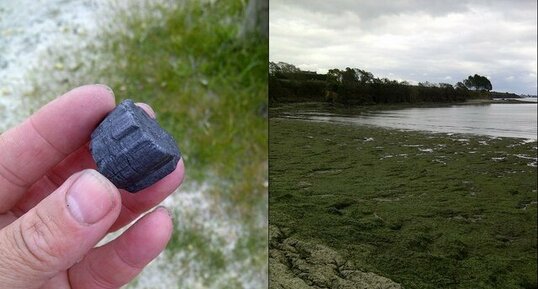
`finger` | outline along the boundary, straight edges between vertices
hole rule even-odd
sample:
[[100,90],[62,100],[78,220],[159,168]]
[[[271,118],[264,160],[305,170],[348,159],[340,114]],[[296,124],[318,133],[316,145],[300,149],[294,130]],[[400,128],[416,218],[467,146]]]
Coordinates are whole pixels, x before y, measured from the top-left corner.
[[0,214],[0,230],[13,222],[18,218],[12,213],[10,212],[7,213],[3,214]]
[[120,196],[118,190],[105,178],[94,170],[85,170],[68,179],[62,186],[26,214],[0,231],[0,282],[3,288],[38,288],[51,278],[60,272],[66,270],[78,261],[103,238],[109,228],[113,224],[120,212]]
[[[96,165],[90,152],[89,145],[89,141],[87,143],[68,156],[53,168],[46,173],[42,178],[31,186],[25,196],[25,198],[21,198],[17,204],[11,209],[18,217],[28,211],[61,185],[65,180],[75,173],[87,169],[96,169]],[[149,105],[142,103],[136,103],[153,118],[155,114]]]
[[40,289],[74,289],[77,287],[71,287],[70,282],[68,278],[67,271],[59,274],[58,274],[49,280],[42,286],[41,285]]
[[20,199],[18,203],[10,210],[17,216],[21,216],[39,203],[55,190],[72,175],[85,169],[96,169],[96,165],[90,153],[88,144],[81,147],[62,161],[56,167],[52,169],[39,180],[30,187],[25,195],[25,197]]
[[0,213],[6,212],[17,202],[30,185],[37,181],[48,171],[68,155],[87,142],[91,133],[95,127],[114,106],[114,97],[110,89],[100,85],[90,85],[77,88],[56,99],[45,106],[21,124],[0,135],[0,200]]
[[171,173],[153,185],[135,194],[130,193],[121,189],[120,191],[122,198],[122,209],[119,217],[111,228],[111,231],[118,230],[134,220],[147,211],[160,203],[180,186],[183,181],[185,169],[184,166],[183,159],[180,159],[175,170]]
[[80,262],[68,271],[70,283],[75,284],[77,289],[99,289],[118,288],[132,280],[148,263],[159,255],[165,248],[171,236],[173,227],[171,219],[166,209],[159,208],[139,220],[130,228],[119,237],[113,241],[101,247],[94,249]]
[[[121,228],[134,220],[147,211],[160,203],[180,186],[184,178],[185,167],[181,158],[174,171],[153,185],[135,194],[120,190],[122,198],[122,207],[120,215],[110,230],[114,231]],[[16,216],[20,216],[32,208],[48,195],[48,193],[57,189],[57,184],[62,182],[68,175],[86,168],[95,168],[95,164],[86,146],[81,149],[61,163],[55,168],[53,172],[46,175],[43,179],[32,186],[29,191],[26,198],[22,199],[15,207],[12,211]]]
[[145,103],[144,103],[139,102],[134,104],[136,105],[143,109],[151,118],[155,119],[156,117],[156,115],[154,111],[151,106]]
[[[174,171],[155,184],[135,194],[120,190],[122,198],[122,209],[120,215],[117,220],[111,228],[112,232],[124,226],[137,218],[142,214],[160,203],[180,186],[184,178],[185,170],[183,160],[181,158]],[[95,164],[88,153],[82,153],[87,149],[83,147],[78,152],[79,154],[68,157],[64,162],[69,162],[73,161],[73,165],[62,162],[59,166],[67,168],[65,170],[61,169],[56,172],[49,174],[40,181],[31,187],[27,196],[16,205],[12,211],[16,216],[20,216],[32,208],[48,195],[49,193],[57,188],[57,183],[59,183],[65,178],[67,174],[71,174],[76,170],[87,168],[95,168]]]

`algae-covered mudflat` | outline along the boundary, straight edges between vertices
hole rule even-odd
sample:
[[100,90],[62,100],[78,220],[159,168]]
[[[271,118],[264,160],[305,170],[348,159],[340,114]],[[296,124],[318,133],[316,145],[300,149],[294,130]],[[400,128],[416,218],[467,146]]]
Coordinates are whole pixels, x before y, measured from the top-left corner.
[[417,288],[536,288],[537,252],[537,173],[536,162],[537,142],[523,139],[396,130],[371,126],[311,121],[278,117],[273,113],[270,119],[269,165],[270,175],[270,284],[272,288],[353,288],[359,285],[373,288]]

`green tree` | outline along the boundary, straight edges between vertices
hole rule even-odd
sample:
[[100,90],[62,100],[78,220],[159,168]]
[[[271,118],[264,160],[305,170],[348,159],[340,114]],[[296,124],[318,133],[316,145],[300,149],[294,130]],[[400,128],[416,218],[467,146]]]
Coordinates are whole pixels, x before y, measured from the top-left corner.
[[355,74],[358,80],[361,84],[370,83],[372,83],[374,78],[374,75],[370,72],[363,70],[355,68],[354,67]]
[[485,90],[489,91],[492,90],[492,85],[488,78],[487,77],[476,74],[473,76],[468,76],[468,78],[463,81],[463,83],[467,88],[477,90]]
[[457,82],[455,86],[456,89],[465,90],[465,91],[468,90],[467,86],[462,82]]
[[269,64],[269,71],[270,75],[274,75],[278,72],[280,72],[280,67],[275,63],[271,61]]
[[358,78],[355,70],[348,67],[345,68],[347,69],[343,72],[342,77],[342,83],[346,86],[355,86],[359,83],[359,79]]
[[281,72],[282,73],[297,73],[301,71],[301,70],[292,64],[287,63],[283,62],[273,63],[275,62],[270,62],[269,67],[270,72],[273,73]]
[[327,80],[332,83],[342,83],[343,73],[343,72],[338,69],[334,68],[336,69],[330,69],[327,74]]

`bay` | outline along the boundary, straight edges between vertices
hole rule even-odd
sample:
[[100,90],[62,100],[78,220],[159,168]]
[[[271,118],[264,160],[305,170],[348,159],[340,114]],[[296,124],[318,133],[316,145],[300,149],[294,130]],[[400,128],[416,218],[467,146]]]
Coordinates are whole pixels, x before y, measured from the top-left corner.
[[437,107],[424,107],[368,111],[354,115],[334,113],[302,112],[289,117],[308,119],[316,121],[350,123],[371,125],[401,129],[449,133],[457,133],[483,135],[498,137],[510,137],[537,140],[537,103],[519,103],[513,104],[493,103],[491,104],[456,105]]

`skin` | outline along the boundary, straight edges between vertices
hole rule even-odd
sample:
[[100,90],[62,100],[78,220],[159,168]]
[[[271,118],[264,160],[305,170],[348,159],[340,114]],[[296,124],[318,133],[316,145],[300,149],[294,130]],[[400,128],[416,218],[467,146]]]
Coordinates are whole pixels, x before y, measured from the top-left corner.
[[[90,134],[107,113],[116,106],[112,89],[102,85],[86,85],[70,91],[46,105],[22,123],[0,135],[0,261],[0,282],[3,288],[107,289],[118,288],[130,282],[146,265],[163,251],[172,234],[173,225],[169,212],[161,206],[146,214],[182,184],[184,173],[184,163],[180,160],[175,171],[152,186],[134,195],[118,189],[95,170],[95,164],[89,152],[88,145]],[[114,240],[100,247],[95,246],[108,233],[119,229],[144,214],[144,216]],[[153,118],[156,113],[146,104],[138,104]]]

